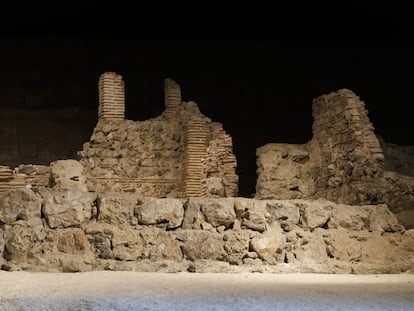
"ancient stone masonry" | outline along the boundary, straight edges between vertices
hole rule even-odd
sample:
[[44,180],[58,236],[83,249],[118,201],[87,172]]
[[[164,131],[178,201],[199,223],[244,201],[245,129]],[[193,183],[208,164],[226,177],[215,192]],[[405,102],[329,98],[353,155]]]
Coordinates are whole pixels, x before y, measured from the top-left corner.
[[265,198],[290,199],[297,198],[317,198],[322,197],[339,203],[350,204],[371,204],[386,203],[405,226],[414,228],[414,178],[389,171],[390,161],[384,158],[384,154],[391,155],[389,148],[383,150],[371,124],[364,102],[350,90],[343,89],[336,92],[321,96],[313,101],[313,139],[306,144],[300,145],[278,144],[269,144],[257,149],[258,177],[256,187],[256,198]]
[[[127,193],[100,193],[78,190],[81,182],[73,188],[61,187],[13,190],[0,194],[0,269],[9,271],[24,270],[28,271],[69,272],[100,270],[122,270],[170,272],[188,271],[197,272],[276,272],[351,273],[414,273],[414,230],[405,230],[384,204],[356,206],[337,204],[323,199],[315,200],[259,200],[243,198],[153,198]],[[62,168],[69,163],[59,163]]]
[[[174,80],[166,79],[164,83],[165,99],[165,110],[160,116],[148,120],[135,122],[121,118],[111,118],[120,110],[119,106],[107,105],[105,109],[105,116],[99,119],[89,142],[85,143],[83,149],[79,154],[87,176],[89,189],[95,191],[116,191],[138,193],[148,196],[161,197],[220,196],[236,196],[238,189],[238,179],[236,173],[236,159],[233,154],[231,137],[225,133],[221,124],[213,122],[201,113],[194,102],[182,102],[180,86]],[[106,73],[100,78],[100,91],[104,90],[107,95],[106,86],[112,87],[112,83],[102,85],[101,81],[114,80],[121,82],[119,76],[114,73]],[[210,169],[206,167],[208,161]]]
[[[320,158],[322,170],[321,175],[317,182],[321,184],[322,188],[326,188],[324,183],[328,183],[328,187],[336,187],[348,182],[361,180],[363,176],[358,173],[368,167],[374,170],[381,170],[384,156],[378,140],[374,133],[374,129],[368,118],[368,113],[364,107],[364,103],[350,90],[343,89],[335,93],[321,96],[313,101],[313,114],[314,118],[313,129],[313,139],[320,149]],[[335,175],[332,175],[332,171],[335,171]],[[369,176],[373,176],[374,172],[372,172]],[[358,175],[352,174],[356,171]]]
[[0,166],[0,193],[16,189],[38,187],[45,186],[49,186],[49,172],[50,170],[48,166],[36,165],[21,165],[13,170],[6,166]]
[[124,120],[125,112],[125,102],[124,83],[122,79],[122,76],[118,75],[114,72],[105,72],[99,79],[99,108],[98,113],[99,119],[112,120]]
[[406,162],[412,149],[406,147],[407,155],[389,160],[383,156],[395,154],[395,147],[386,145],[375,136],[362,101],[348,89],[318,97],[313,104],[314,123],[312,140],[302,145],[268,144],[257,149],[258,177],[256,199],[237,198],[236,159],[232,150],[232,140],[220,123],[213,122],[201,113],[195,103],[182,101],[180,86],[171,79],[165,80],[165,111],[159,117],[139,122],[124,119],[124,98],[122,77],[110,71],[102,75],[99,82],[99,119],[90,139],[79,153],[81,160],[68,159],[53,161],[50,166],[21,165],[13,169],[0,165],[0,270],[21,271],[73,272],[96,270],[123,270],[169,272],[240,272],[389,273],[414,273],[414,228],[414,181],[414,177],[387,170],[396,165],[410,172],[401,162]]
[[10,190],[24,187],[25,185],[24,179],[20,176],[14,174],[13,170],[6,166],[0,166],[0,192],[8,191]]
[[189,120],[185,129],[184,136],[183,182],[184,194],[187,197],[202,197],[206,195],[205,172],[203,161],[206,157],[207,130],[205,121],[201,119],[193,119]]
[[228,196],[233,197],[237,196],[238,190],[238,177],[235,171],[237,164],[236,158],[232,151],[233,146],[232,143],[232,139],[223,129],[219,123],[213,123],[212,126],[211,137],[209,145],[207,149],[207,155],[204,160],[207,178],[206,182],[207,182],[210,195],[217,196]]
[[165,109],[164,114],[167,119],[176,119],[179,114],[181,102],[181,89],[179,85],[174,80],[167,78],[164,82],[165,104]]

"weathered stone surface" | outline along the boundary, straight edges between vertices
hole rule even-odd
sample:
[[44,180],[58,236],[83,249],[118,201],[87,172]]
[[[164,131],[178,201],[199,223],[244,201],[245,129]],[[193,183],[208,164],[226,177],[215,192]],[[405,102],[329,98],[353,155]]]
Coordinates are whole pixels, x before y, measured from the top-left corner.
[[205,217],[208,222],[214,227],[224,226],[226,229],[231,228],[233,224],[236,217],[234,206],[234,200],[229,198],[230,199],[223,199],[218,201],[214,200],[207,199],[201,200],[199,202],[201,206],[201,210]]
[[193,261],[201,259],[220,260],[224,259],[226,255],[225,251],[223,247],[223,235],[218,233],[214,233],[203,231],[190,231],[186,230],[182,235],[183,244],[181,250],[185,258]]
[[326,249],[329,256],[330,257],[340,261],[349,262],[360,261],[362,254],[362,244],[355,235],[351,237],[349,231],[343,228],[339,228],[337,229],[330,229],[323,233],[324,240],[327,245]]
[[364,206],[367,210],[369,214],[369,219],[368,217],[369,225],[369,231],[378,231],[382,233],[385,232],[391,232],[402,231],[403,227],[399,224],[397,219],[395,215],[391,213],[386,204],[379,204],[381,205]]
[[261,232],[265,232],[266,228],[267,221],[266,217],[270,215],[266,208],[266,204],[262,202],[257,202],[253,200],[249,199],[236,198],[234,202],[236,214],[238,219],[241,219],[241,227]]
[[376,263],[380,262],[383,264],[390,264],[396,257],[396,250],[394,246],[387,239],[383,238],[378,232],[374,232],[367,235],[367,240],[361,242],[362,246],[361,248],[362,250],[361,261],[363,262]]
[[44,215],[50,228],[62,228],[78,226],[87,222],[91,219],[92,215],[93,204],[97,197],[96,193],[79,191],[80,190],[63,190],[50,194],[44,201],[44,205],[42,209]]
[[32,218],[39,218],[40,216],[42,200],[41,197],[37,196],[32,190],[28,189],[17,189],[0,194],[0,223],[10,224],[18,220],[28,220]]
[[205,218],[202,212],[201,211],[201,207],[203,200],[204,199],[194,198],[190,198],[184,203],[185,213],[182,225],[183,230],[184,229],[202,229],[202,224],[205,223]]
[[82,191],[87,191],[86,183],[86,179],[84,173],[84,168],[81,163],[77,161],[72,159],[62,160],[55,161],[50,164],[50,177],[52,182],[52,186],[58,189],[76,189]]
[[111,242],[112,242],[112,249],[113,257],[118,260],[122,260],[129,261],[137,260],[143,257],[144,244],[139,231],[131,228],[122,228],[124,229],[114,230]]
[[227,255],[226,261],[227,261],[231,264],[235,264],[239,265],[243,263],[243,259],[247,254],[249,250],[250,235],[247,230],[240,230],[242,231],[230,232],[226,232],[223,237],[224,241],[224,249]]
[[109,192],[111,193],[100,194],[97,199],[98,215],[98,221],[116,225],[136,223],[136,218],[134,215],[134,209],[136,206],[139,199],[135,196],[128,194]]
[[328,223],[328,228],[336,228],[341,227],[352,230],[361,230],[367,227],[368,219],[368,213],[363,207],[359,206],[353,206],[341,204],[336,204],[338,205],[333,205],[332,213],[330,219]]
[[327,251],[326,246],[324,239],[323,229],[317,228],[311,233],[306,231],[305,234],[302,238],[297,248],[295,248],[294,254],[296,259],[305,265],[308,264],[321,263],[325,263],[328,259]]
[[143,241],[144,245],[144,257],[153,260],[161,260],[165,259],[170,260],[182,260],[183,256],[180,248],[181,244],[176,238],[173,231],[165,231],[161,229],[155,228],[150,228],[146,227],[140,231],[140,235]]
[[270,264],[276,264],[284,261],[284,249],[286,242],[285,236],[282,232],[281,227],[277,228],[277,226],[273,226],[270,230],[268,230],[263,234],[259,236],[253,238],[250,242],[250,249],[257,253],[258,257]]
[[3,258],[4,245],[3,232],[3,231],[0,227],[0,258]]
[[297,205],[300,206],[302,215],[302,222],[303,226],[307,227],[312,230],[316,228],[325,226],[330,218],[333,210],[332,202],[321,200],[317,201],[313,201],[312,203],[301,200],[296,202]]
[[59,229],[55,231],[56,243],[57,248],[60,252],[65,253],[77,254],[81,254],[85,251],[90,249],[90,244],[83,230],[79,228],[68,228],[64,229]]
[[266,208],[268,212],[269,216],[270,222],[276,221],[281,224],[282,229],[286,231],[290,231],[294,229],[296,225],[299,221],[300,217],[299,209],[294,203],[286,201],[266,201]]
[[414,229],[409,229],[411,230],[406,230],[401,236],[401,241],[396,245],[398,245],[398,249],[403,253],[402,258],[413,256],[414,250]]
[[207,193],[212,197],[224,197],[225,195],[225,188],[223,184],[223,179],[219,177],[210,177],[206,179],[206,183]]
[[135,208],[134,213],[138,219],[139,224],[148,225],[156,225],[160,227],[164,227],[168,229],[172,229],[181,226],[184,216],[184,212],[183,201],[179,199],[168,199],[146,198],[138,204]]
[[114,232],[126,227],[128,228],[130,226],[113,225],[113,224],[97,222],[90,222],[82,226],[82,227],[85,232],[90,243],[93,247],[97,258],[108,259],[113,259],[112,246],[113,246],[112,239]]
[[309,161],[309,155],[306,145],[274,144],[268,144],[257,149],[256,153],[257,157],[258,177],[256,185],[256,197],[263,199],[296,199],[309,196],[313,193],[315,187],[312,181],[301,177],[308,169],[311,164]]
[[25,262],[28,254],[36,244],[45,241],[46,237],[46,232],[40,219],[41,218],[34,218],[27,221],[20,220],[14,223],[11,229],[10,235],[7,239],[4,250],[4,256],[8,261],[12,261],[17,264]]

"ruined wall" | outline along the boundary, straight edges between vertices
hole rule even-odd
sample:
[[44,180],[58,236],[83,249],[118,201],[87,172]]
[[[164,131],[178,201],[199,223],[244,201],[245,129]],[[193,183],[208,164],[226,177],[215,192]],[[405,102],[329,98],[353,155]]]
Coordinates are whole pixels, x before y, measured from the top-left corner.
[[319,153],[319,159],[313,158],[314,161],[320,163],[320,169],[316,180],[317,188],[323,189],[332,188],[339,188],[347,184],[355,182],[366,182],[370,179],[379,175],[382,171],[384,156],[378,140],[374,133],[374,129],[368,118],[368,113],[363,102],[351,90],[343,89],[337,92],[321,96],[313,101],[313,115],[314,119],[312,140]]
[[[105,105],[105,114],[100,113],[100,117],[89,142],[85,143],[82,150],[79,154],[86,171],[89,189],[93,191],[111,191],[132,192],[148,196],[163,197],[237,196],[238,188],[238,178],[236,174],[236,159],[233,154],[231,137],[225,133],[221,124],[213,122],[201,113],[194,102],[181,102],[181,91],[179,85],[171,79],[166,79],[164,84],[165,96],[165,110],[160,116],[148,120],[135,122],[121,118],[121,114],[115,114],[111,109],[118,111],[123,96],[118,100],[116,105]],[[103,84],[102,81],[116,79],[119,87],[121,78],[114,73],[105,73],[100,79],[99,86],[101,94],[111,94],[112,83]],[[100,107],[103,107],[101,95]],[[107,85],[111,90],[106,90]],[[113,119],[114,113],[117,117]]]
[[320,150],[322,166],[326,167],[337,162],[339,166],[349,159],[355,162],[361,158],[376,161],[382,161],[384,157],[378,140],[374,133],[374,128],[368,117],[368,112],[365,108],[365,104],[358,96],[348,89],[342,89],[340,90],[314,99],[312,107],[314,121],[313,126],[313,136],[312,140],[316,140],[319,146]]
[[182,191],[180,186],[181,180],[182,156],[183,151],[182,142],[182,132],[178,123],[158,120],[151,120],[136,122],[126,120],[115,122],[99,122],[96,126],[89,142],[85,143],[81,154],[81,162],[85,167],[88,178],[88,186],[91,190],[100,191],[114,191],[137,192],[158,197],[173,196],[179,196]]
[[[258,178],[256,188],[256,198],[274,198],[281,199],[304,198],[317,198],[322,197],[335,202],[347,204],[371,204],[386,203],[404,225],[414,229],[414,178],[389,170],[392,166],[389,156],[392,152],[388,148],[384,153],[379,140],[375,135],[374,129],[368,117],[368,113],[363,102],[350,90],[343,89],[336,92],[321,96],[313,101],[313,115],[314,119],[312,140],[303,145],[269,144],[257,149]],[[402,160],[405,164],[409,162]]]
[[40,188],[15,190],[0,194],[0,269],[9,271],[22,270],[30,271],[67,272],[98,270],[123,270],[176,272],[180,271],[201,272],[276,272],[354,273],[414,273],[414,230],[405,230],[385,205],[353,206],[338,204],[324,200],[307,201],[301,200],[260,200],[241,198],[212,198],[166,199],[143,197],[135,194],[86,192],[75,189],[51,189]]

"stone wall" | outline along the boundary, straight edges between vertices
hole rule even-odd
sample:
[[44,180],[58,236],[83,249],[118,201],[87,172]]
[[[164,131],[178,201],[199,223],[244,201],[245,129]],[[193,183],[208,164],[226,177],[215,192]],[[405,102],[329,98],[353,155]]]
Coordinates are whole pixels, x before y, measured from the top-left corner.
[[[314,162],[320,162],[320,168],[316,181],[317,188],[323,191],[330,188],[341,188],[353,183],[363,182],[368,183],[371,179],[376,178],[382,173],[384,156],[378,140],[374,133],[374,128],[368,118],[368,112],[365,108],[365,104],[350,90],[343,89],[335,93],[321,96],[313,101],[313,115],[314,119],[313,128],[312,146],[319,149],[319,159],[313,157]],[[353,198],[353,202],[372,200],[361,192],[360,197]]]
[[[414,228],[414,178],[391,170],[398,158],[391,160],[390,155],[394,154],[390,148],[382,149],[380,141],[375,135],[373,126],[369,120],[368,113],[363,102],[350,90],[343,89],[331,94],[321,96],[313,101],[313,113],[314,119],[312,140],[303,145],[269,144],[257,149],[257,167],[258,177],[256,187],[256,198],[292,199],[297,198],[317,198],[322,197],[338,203],[351,204],[371,204],[386,203],[404,225],[410,228]],[[410,163],[402,159],[402,163]]]
[[373,205],[353,206],[338,204],[325,200],[259,200],[243,198],[191,198],[187,199],[143,197],[135,194],[86,192],[75,188],[56,187],[52,188],[39,187],[32,189],[19,189],[0,194],[0,267],[4,270],[25,270],[29,271],[68,272],[99,270],[126,270],[175,272],[179,271],[202,272],[272,272],[363,273],[414,273],[414,230],[405,230],[385,205]]
[[326,167],[337,162],[339,166],[349,159],[355,161],[361,158],[373,161],[382,161],[384,157],[378,140],[374,133],[374,128],[368,117],[368,112],[363,101],[351,91],[347,89],[342,89],[336,92],[321,96],[315,99],[312,106],[314,122],[313,123],[313,138],[318,144],[320,149],[322,166]]
[[[131,192],[148,196],[161,197],[195,197],[206,196],[211,197],[236,196],[238,191],[238,178],[236,174],[236,159],[233,154],[231,137],[224,132],[222,124],[212,121],[201,113],[194,102],[181,102],[181,91],[179,85],[171,79],[165,79],[165,110],[161,115],[155,118],[143,121],[132,121],[121,118],[109,118],[102,116],[97,123],[89,142],[85,143],[82,150],[79,154],[87,175],[89,189],[93,191],[112,191]],[[102,84],[102,76],[99,85],[101,94],[111,92],[112,84],[108,84],[110,90],[106,91],[107,84]],[[113,115],[112,109],[119,107],[108,105],[105,115]],[[119,76],[114,73],[109,73],[110,77],[119,80]],[[108,72],[103,75],[107,79]]]
[[50,167],[41,165],[31,165],[33,164],[25,165],[23,164],[12,170],[9,166],[0,166],[0,193],[5,192],[16,189],[38,187],[43,186],[48,187],[50,178]]

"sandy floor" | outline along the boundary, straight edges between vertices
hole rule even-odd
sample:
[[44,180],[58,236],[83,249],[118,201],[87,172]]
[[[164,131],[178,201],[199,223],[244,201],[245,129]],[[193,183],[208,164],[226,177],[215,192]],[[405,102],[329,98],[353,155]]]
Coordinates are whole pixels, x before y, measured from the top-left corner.
[[0,272],[0,310],[277,310],[414,310],[414,275],[334,275],[312,274],[260,274],[178,273],[174,274],[100,271],[95,272],[66,274],[58,273]]

